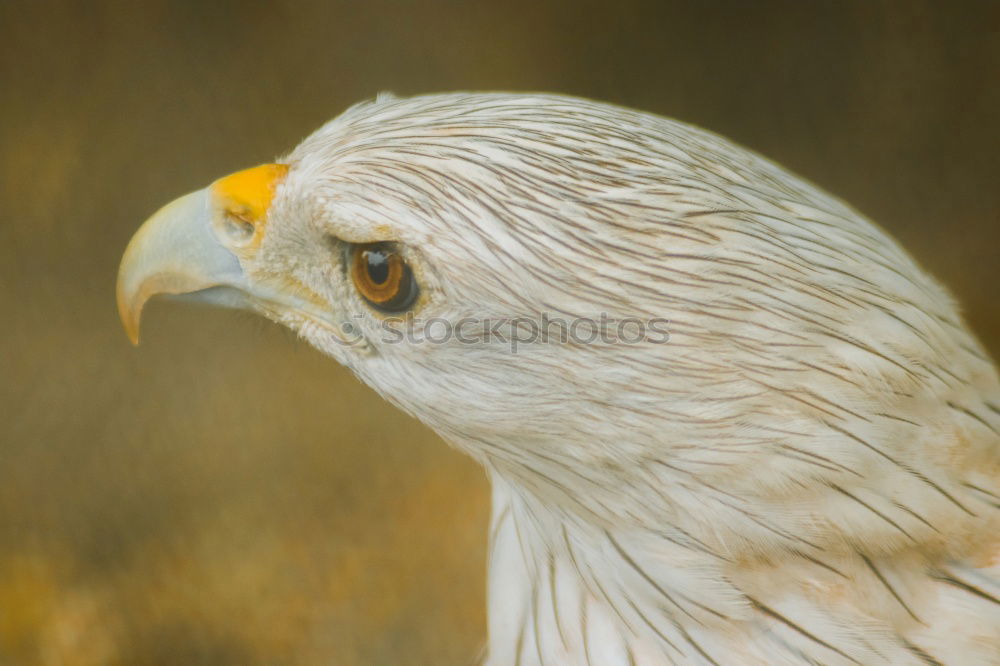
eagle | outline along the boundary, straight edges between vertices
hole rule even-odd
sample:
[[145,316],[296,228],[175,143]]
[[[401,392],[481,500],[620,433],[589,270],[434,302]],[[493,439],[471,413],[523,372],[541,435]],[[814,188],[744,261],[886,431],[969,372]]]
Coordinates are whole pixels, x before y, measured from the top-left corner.
[[708,131],[660,116],[584,99],[548,94],[452,93],[401,98],[386,94],[347,109],[276,161],[237,172],[166,205],[141,226],[123,254],[116,299],[126,333],[137,343],[142,306],[156,294],[254,311],[282,324],[482,465],[492,487],[488,572],[487,665],[1000,664],[1000,385],[994,363],[961,318],[953,298],[882,230],[851,207],[773,162]]

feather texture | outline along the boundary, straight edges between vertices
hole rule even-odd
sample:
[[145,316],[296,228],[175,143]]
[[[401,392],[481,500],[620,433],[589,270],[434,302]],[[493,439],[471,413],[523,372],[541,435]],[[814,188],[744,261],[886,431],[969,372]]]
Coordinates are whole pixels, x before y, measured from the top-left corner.
[[[261,280],[286,275],[326,298],[363,339],[347,347],[327,327],[296,315],[270,313],[485,466],[494,486],[489,595],[489,664],[1000,664],[1000,390],[994,365],[962,321],[951,298],[889,236],[852,208],[764,158],[709,132],[665,118],[579,99],[548,95],[450,94],[400,99],[386,95],[352,108],[308,138],[285,159],[292,166],[273,203],[268,234],[247,272]],[[363,305],[345,277],[330,238],[337,244],[388,239],[401,245],[421,285],[414,339],[389,345],[385,320]],[[518,323],[545,317],[575,321],[668,320],[669,342],[628,344],[536,343],[510,349]],[[427,344],[428,321],[466,322],[465,339]]]

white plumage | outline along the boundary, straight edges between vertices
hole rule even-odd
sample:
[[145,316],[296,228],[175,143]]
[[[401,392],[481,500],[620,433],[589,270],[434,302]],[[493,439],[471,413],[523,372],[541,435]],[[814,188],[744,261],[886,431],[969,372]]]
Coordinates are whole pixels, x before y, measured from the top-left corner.
[[[218,302],[254,308],[291,328],[484,465],[493,485],[489,598],[488,664],[1000,664],[1000,388],[994,366],[960,318],[950,297],[887,235],[851,208],[761,157],[708,132],[660,117],[578,99],[544,95],[451,94],[399,99],[388,96],[354,107],[310,136],[284,160],[258,215],[235,210],[218,184],[148,222],[123,261],[118,297],[127,326],[136,327],[142,302],[155,292],[193,292]],[[388,241],[412,270],[420,295],[408,310],[412,335],[389,340],[386,332],[405,328],[370,305],[350,279],[352,247]],[[517,325],[545,316],[587,321],[668,320],[669,342],[636,344],[560,342],[508,345]],[[465,340],[420,341],[433,320],[464,323]],[[225,230],[233,215],[250,225],[251,243]],[[202,224],[197,234],[160,231]]]

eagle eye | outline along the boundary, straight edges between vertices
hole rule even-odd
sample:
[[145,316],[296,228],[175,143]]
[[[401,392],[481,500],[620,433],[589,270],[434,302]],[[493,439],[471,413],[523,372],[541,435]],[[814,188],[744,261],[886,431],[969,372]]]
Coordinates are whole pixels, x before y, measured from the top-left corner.
[[384,312],[399,312],[408,308],[413,304],[418,293],[416,282],[409,266],[399,252],[389,243],[367,243],[353,245],[351,249],[350,272],[353,283],[360,294],[373,307]]

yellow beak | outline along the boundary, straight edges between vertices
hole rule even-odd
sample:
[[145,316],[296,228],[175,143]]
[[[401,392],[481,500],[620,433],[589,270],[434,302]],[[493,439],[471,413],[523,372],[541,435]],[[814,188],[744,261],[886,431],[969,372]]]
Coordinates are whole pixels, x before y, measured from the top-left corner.
[[259,245],[265,227],[267,211],[276,188],[287,172],[287,165],[268,164],[236,173],[218,181],[208,188],[185,195],[161,209],[144,223],[128,244],[119,271],[117,285],[117,306],[127,335],[134,344],[138,344],[141,313],[146,302],[155,295],[185,295],[194,300],[232,307],[248,307],[249,286],[236,251],[250,252]]

